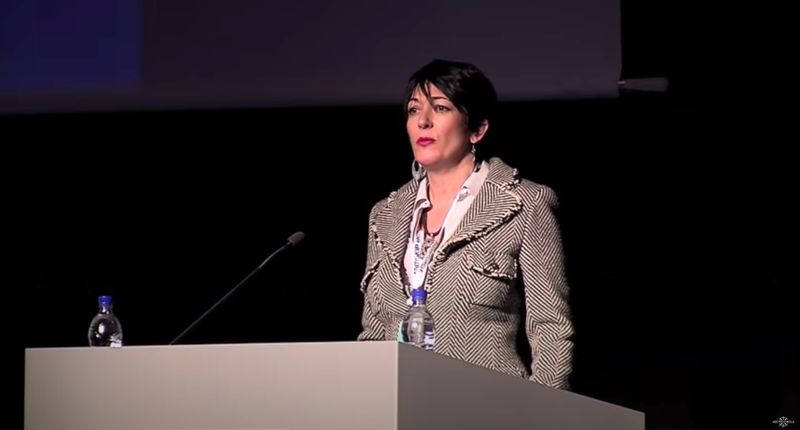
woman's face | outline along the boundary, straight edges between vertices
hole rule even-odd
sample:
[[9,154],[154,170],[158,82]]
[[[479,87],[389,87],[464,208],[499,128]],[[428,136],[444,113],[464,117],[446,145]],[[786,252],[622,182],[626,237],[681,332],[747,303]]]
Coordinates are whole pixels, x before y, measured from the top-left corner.
[[476,138],[469,131],[466,124],[466,118],[435,85],[428,86],[432,101],[428,101],[423,92],[418,88],[414,91],[407,105],[407,131],[416,161],[429,170],[455,166],[471,153],[471,145],[470,138]]

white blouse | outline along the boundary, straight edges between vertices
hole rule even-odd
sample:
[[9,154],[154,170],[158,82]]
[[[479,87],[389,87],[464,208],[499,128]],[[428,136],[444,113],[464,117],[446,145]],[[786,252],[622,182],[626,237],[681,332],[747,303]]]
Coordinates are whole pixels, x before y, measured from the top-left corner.
[[489,165],[484,160],[470,175],[465,181],[455,198],[446,216],[442,227],[435,236],[426,238],[425,228],[422,224],[424,211],[432,205],[428,197],[428,177],[423,178],[419,186],[414,206],[413,216],[409,227],[410,233],[404,260],[406,280],[405,281],[409,289],[422,288],[424,284],[428,265],[438,246],[450,238],[457,228],[475,198],[488,175]]

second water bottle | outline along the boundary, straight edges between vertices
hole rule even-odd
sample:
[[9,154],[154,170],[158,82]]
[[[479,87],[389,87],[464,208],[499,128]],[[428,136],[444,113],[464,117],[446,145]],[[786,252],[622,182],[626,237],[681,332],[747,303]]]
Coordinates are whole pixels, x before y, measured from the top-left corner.
[[111,296],[104,295],[98,297],[98,304],[99,308],[98,312],[91,321],[88,332],[89,345],[95,347],[122,347],[122,328],[119,320],[113,311],[113,301]]

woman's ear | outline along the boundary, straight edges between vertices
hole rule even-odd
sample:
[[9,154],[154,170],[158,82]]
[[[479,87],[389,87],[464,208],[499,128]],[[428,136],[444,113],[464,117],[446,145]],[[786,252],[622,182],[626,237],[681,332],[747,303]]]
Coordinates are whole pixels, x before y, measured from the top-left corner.
[[469,139],[471,144],[475,145],[481,141],[485,135],[488,129],[489,125],[488,120],[484,120],[479,127],[477,131],[471,133]]

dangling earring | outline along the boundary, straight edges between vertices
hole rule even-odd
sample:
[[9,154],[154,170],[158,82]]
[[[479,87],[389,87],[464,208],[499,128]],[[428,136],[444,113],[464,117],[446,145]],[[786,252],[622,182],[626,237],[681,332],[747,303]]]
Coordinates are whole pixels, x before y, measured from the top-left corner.
[[415,180],[420,181],[424,177],[426,173],[423,167],[415,160],[412,163],[412,176],[413,176]]
[[471,154],[475,157],[477,158],[476,154],[477,152],[476,148],[476,144],[472,144],[471,150]]

